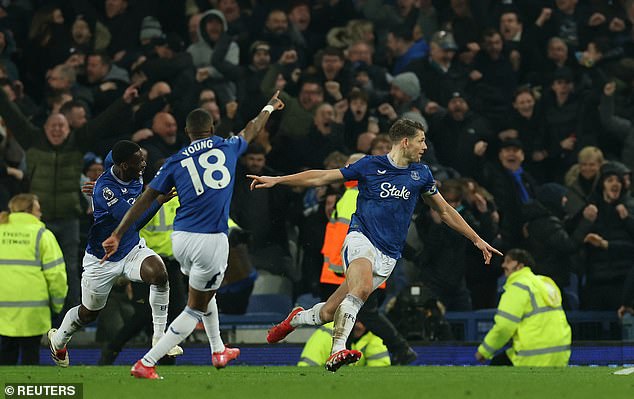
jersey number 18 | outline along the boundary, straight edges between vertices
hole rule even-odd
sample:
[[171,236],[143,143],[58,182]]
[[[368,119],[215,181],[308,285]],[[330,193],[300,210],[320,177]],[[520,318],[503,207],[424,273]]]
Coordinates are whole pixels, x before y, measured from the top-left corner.
[[[193,158],[189,157],[181,161],[181,166],[187,168],[193,185],[197,195],[199,196],[205,192],[203,182],[209,189],[221,189],[226,187],[230,184],[231,177],[230,173],[225,164],[226,159],[225,155],[221,150],[214,148],[202,154],[198,157],[198,163],[204,170],[201,182],[201,180]],[[216,158],[215,162],[211,163],[208,161],[212,156]],[[216,179],[214,176],[214,172],[220,173],[220,178]]]

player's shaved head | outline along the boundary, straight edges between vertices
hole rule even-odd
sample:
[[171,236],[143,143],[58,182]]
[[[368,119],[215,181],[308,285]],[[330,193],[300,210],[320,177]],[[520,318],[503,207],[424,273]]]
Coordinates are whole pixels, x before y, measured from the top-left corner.
[[420,131],[424,132],[425,130],[423,125],[419,122],[404,118],[400,118],[391,127],[389,131],[389,136],[393,143],[398,143],[404,138],[411,138],[415,137],[418,133]]
[[113,147],[112,152],[113,163],[120,164],[124,162],[129,160],[133,154],[137,153],[141,149],[139,145],[134,142],[127,140],[118,141]]
[[213,119],[211,115],[205,110],[201,108],[197,108],[190,112],[187,117],[186,122],[186,127],[185,127],[187,134],[193,137],[204,137],[213,134]]

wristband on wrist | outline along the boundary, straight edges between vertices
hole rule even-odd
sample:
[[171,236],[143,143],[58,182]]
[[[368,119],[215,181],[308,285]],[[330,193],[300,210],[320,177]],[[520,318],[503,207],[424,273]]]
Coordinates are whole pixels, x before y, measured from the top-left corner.
[[275,109],[272,105],[268,104],[264,107],[263,108],[261,112],[267,111],[268,112],[271,114]]

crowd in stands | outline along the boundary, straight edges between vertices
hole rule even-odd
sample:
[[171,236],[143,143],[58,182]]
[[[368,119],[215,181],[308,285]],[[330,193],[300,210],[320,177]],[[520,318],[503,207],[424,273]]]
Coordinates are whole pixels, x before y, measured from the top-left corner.
[[[308,292],[319,297],[323,236],[334,205],[346,188],[340,184],[302,191],[281,187],[250,192],[248,174],[287,174],[310,168],[340,168],[351,153],[386,154],[392,145],[385,133],[397,118],[410,118],[425,125],[429,148],[423,160],[430,165],[443,195],[484,239],[499,249],[524,248],[535,257],[534,273],[550,276],[562,289],[565,309],[612,310],[634,306],[634,200],[630,186],[634,161],[634,0],[233,0],[14,0],[0,3],[0,209],[5,210],[11,196],[30,191],[40,198],[43,222],[55,235],[64,254],[69,286],[66,307],[79,303],[83,240],[92,221],[90,199],[81,194],[81,182],[95,179],[103,170],[103,160],[115,142],[124,138],[138,143],[147,153],[146,184],[166,159],[188,142],[183,130],[186,114],[199,106],[214,116],[216,134],[225,137],[238,133],[277,89],[287,107],[274,115],[246,152],[237,171],[230,216],[241,230],[240,244],[246,244],[245,254],[229,262],[242,264],[244,278],[254,279],[255,273],[281,276],[291,282],[293,298]],[[479,251],[421,203],[412,222],[400,270],[405,284],[421,284],[450,311],[492,308],[497,306],[499,265],[485,266]]]

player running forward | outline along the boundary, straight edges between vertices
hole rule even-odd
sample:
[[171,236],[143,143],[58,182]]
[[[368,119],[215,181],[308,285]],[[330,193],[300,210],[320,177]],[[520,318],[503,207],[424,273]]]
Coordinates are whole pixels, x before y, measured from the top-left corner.
[[342,251],[342,256],[346,279],[328,299],[308,310],[296,307],[285,320],[271,329],[267,337],[269,343],[279,342],[300,325],[321,325],[334,320],[332,352],[326,363],[326,369],[334,372],[343,365],[356,362],[361,356],[361,352],[346,349],[346,341],[355,323],[357,313],[371,293],[390,276],[403,247],[411,217],[420,195],[432,209],[439,213],[446,224],[466,237],[483,253],[485,263],[489,264],[493,253],[502,254],[479,237],[454,209],[448,204],[437,190],[434,179],[427,165],[420,163],[421,158],[426,149],[424,128],[420,123],[405,119],[399,119],[391,127],[389,133],[393,146],[389,154],[381,156],[366,156],[355,163],[340,169],[326,170],[310,170],[291,175],[275,177],[247,175],[253,179],[251,189],[270,188],[278,184],[307,187],[324,185],[343,180],[358,180],[359,194],[356,211],[352,217]]
[[[53,361],[59,366],[68,367],[69,357],[66,346],[76,331],[95,320],[101,310],[105,307],[109,293],[117,278],[123,275],[131,281],[150,283],[149,303],[151,307],[154,327],[153,338],[153,346],[163,336],[166,324],[169,299],[169,288],[167,271],[160,257],[153,251],[145,246],[144,240],[140,239],[138,231],[156,212],[162,204],[172,198],[174,194],[169,192],[157,198],[135,225],[123,238],[121,247],[111,255],[108,262],[99,263],[105,253],[100,243],[109,236],[143,190],[142,174],[146,166],[146,162],[138,145],[131,141],[118,141],[112,149],[113,165],[100,176],[95,184],[93,196],[94,222],[88,234],[88,243],[83,260],[83,272],[81,281],[82,293],[81,304],[69,310],[66,314],[59,329],[50,329],[47,335]],[[169,355],[175,356],[183,353],[181,347],[170,348]]]
[[277,98],[279,92],[274,95],[256,118],[249,122],[239,136],[224,139],[213,135],[213,118],[203,109],[196,109],[188,115],[185,129],[191,140],[191,144],[169,158],[158,172],[148,188],[128,212],[109,238],[102,243],[106,253],[104,260],[117,251],[121,239],[161,193],[168,193],[174,186],[178,192],[180,204],[174,221],[172,239],[174,256],[181,265],[181,269],[189,278],[189,295],[187,305],[181,314],[172,322],[163,338],[131,368],[131,373],[134,377],[155,379],[159,378],[154,365],[170,348],[184,340],[194,329],[197,323],[202,320],[209,338],[213,356],[224,351],[226,361],[236,358],[240,350],[225,348],[220,336],[217,304],[214,294],[221,284],[227,264],[229,246],[227,237],[229,209],[234,181],[234,173],[237,160],[264,125],[273,111],[284,107],[283,102]]

